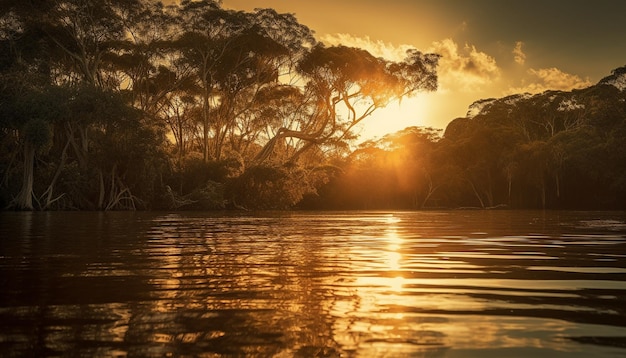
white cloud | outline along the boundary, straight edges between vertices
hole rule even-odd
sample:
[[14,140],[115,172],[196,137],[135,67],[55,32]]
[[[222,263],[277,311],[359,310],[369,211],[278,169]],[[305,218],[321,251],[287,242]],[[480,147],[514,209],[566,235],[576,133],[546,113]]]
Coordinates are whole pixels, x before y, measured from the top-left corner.
[[413,46],[406,44],[396,45],[379,40],[372,40],[369,36],[363,37],[359,37],[343,33],[339,33],[335,34],[329,34],[322,36],[321,41],[328,45],[341,45],[360,48],[368,51],[374,56],[384,58],[391,61],[401,61],[405,59],[407,50],[415,48]]
[[524,43],[521,41],[517,41],[519,42],[516,42],[515,46],[512,52],[513,53],[515,62],[521,65],[525,65],[526,55],[523,51],[523,47]]
[[[501,71],[493,57],[476,49],[474,45],[466,45],[462,48],[450,38],[439,41],[433,42],[430,48],[425,51],[442,55],[439,61],[438,73],[440,90],[445,91],[455,90],[469,92],[480,90],[481,86],[488,85],[499,79]],[[394,61],[401,61],[405,59],[407,50],[415,47],[407,44],[396,45],[378,40],[374,40],[369,37],[359,37],[343,33],[335,34],[322,36],[321,41],[328,45],[342,45],[361,48],[366,50],[375,56]]]
[[500,69],[493,57],[483,52],[477,50],[475,46],[466,45],[460,50],[458,44],[451,39],[445,39],[441,41],[433,42],[432,47],[429,51],[443,55],[439,62],[439,74],[441,87],[447,91],[453,88],[465,91],[475,91],[484,85],[490,84],[500,78]]
[[588,87],[592,85],[588,78],[584,80],[577,75],[566,73],[554,67],[551,68],[535,69],[530,69],[527,73],[533,77],[533,81],[528,83],[525,79],[522,82],[522,86],[518,87],[513,87],[508,90],[508,93],[523,93],[527,92],[532,93],[540,93],[549,90],[556,90],[569,91],[573,89]]

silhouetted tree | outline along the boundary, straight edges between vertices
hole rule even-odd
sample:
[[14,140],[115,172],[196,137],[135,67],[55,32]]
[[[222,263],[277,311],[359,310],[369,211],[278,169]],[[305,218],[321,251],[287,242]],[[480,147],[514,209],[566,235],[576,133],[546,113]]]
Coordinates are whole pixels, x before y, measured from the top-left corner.
[[394,62],[374,57],[365,50],[343,46],[329,47],[319,44],[312,49],[299,63],[298,68],[306,82],[304,99],[307,113],[306,123],[298,123],[293,127],[281,127],[257,156],[256,161],[262,162],[269,158],[277,142],[287,139],[298,139],[298,149],[289,161],[296,159],[300,154],[313,147],[330,146],[354,139],[352,129],[377,109],[384,107],[392,100],[398,100],[415,92],[436,90],[437,78],[436,69],[439,56],[432,54],[423,54],[417,51],[409,51],[404,62]]

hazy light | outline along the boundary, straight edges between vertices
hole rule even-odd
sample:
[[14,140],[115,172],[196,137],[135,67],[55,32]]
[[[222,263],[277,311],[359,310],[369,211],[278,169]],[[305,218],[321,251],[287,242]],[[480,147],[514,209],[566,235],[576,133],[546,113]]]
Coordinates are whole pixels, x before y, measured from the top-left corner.
[[404,99],[400,102],[393,102],[383,108],[379,109],[370,116],[362,121],[361,126],[361,139],[368,139],[376,137],[381,137],[387,134],[396,132],[410,126],[427,126],[429,116],[429,98],[428,94],[419,94],[416,96]]

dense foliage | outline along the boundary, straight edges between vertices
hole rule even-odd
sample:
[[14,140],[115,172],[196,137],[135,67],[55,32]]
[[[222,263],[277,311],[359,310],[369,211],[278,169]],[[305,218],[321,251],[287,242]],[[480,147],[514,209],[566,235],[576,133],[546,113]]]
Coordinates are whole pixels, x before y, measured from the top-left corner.
[[312,208],[371,209],[391,208],[478,207],[597,209],[626,209],[626,89],[626,66],[615,70],[595,86],[570,92],[550,91],[535,95],[525,94],[478,101],[472,105],[466,117],[456,119],[449,124],[442,136],[432,129],[412,128],[387,136],[376,142],[367,142],[351,154],[343,165],[345,172],[319,191],[320,196],[307,198],[301,205]]
[[436,90],[438,55],[409,50],[404,61],[395,62],[375,57],[363,50],[341,46],[329,47],[317,43],[310,30],[290,14],[280,14],[269,8],[246,12],[223,9],[219,0],[185,1],[169,6],[150,0],[4,0],[0,2],[0,177],[0,207],[27,210],[70,209],[108,210],[166,208],[172,209],[289,208],[327,181],[336,170],[325,163],[332,157],[345,153],[354,139],[353,128],[378,108],[415,92]]
[[355,126],[378,109],[417,92],[436,90],[438,55],[411,50],[400,63],[376,57],[361,49],[317,43],[310,29],[299,23],[293,15],[263,9],[247,12],[223,9],[218,0],[184,1],[170,7],[149,0],[1,0],[0,11],[0,207],[19,210],[240,209],[284,209],[292,207],[346,209],[458,207],[575,208],[626,208],[626,152],[622,144],[626,136],[626,93],[623,85],[625,68],[619,69],[595,86],[581,90],[476,101],[467,117],[453,120],[443,134],[433,129],[411,127],[378,140],[362,143],[355,151]]

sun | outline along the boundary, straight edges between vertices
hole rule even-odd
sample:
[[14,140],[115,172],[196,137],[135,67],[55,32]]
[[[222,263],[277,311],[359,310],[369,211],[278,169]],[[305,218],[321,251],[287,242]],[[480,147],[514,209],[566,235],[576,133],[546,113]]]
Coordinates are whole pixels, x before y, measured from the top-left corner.
[[396,132],[410,126],[424,126],[429,120],[429,96],[425,93],[420,93],[412,97],[405,98],[400,102],[396,101],[389,103],[386,107],[378,109],[369,117],[363,120],[361,124],[360,137],[361,140],[368,140],[382,137],[387,134]]

